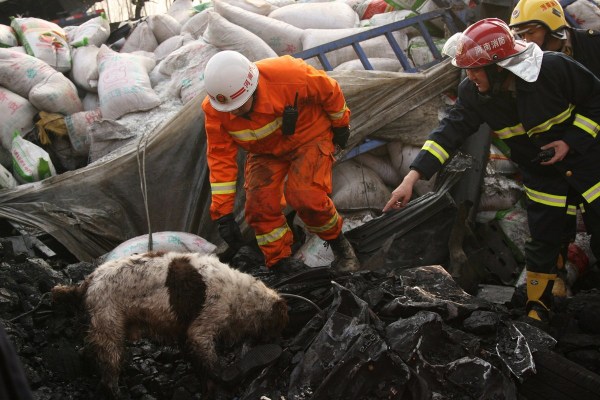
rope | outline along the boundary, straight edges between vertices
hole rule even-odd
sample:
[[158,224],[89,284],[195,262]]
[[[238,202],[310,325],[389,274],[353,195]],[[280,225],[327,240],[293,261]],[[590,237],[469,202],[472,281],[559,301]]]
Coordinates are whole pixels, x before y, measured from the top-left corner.
[[[138,142],[137,147],[137,154],[136,152],[138,167],[138,171],[140,178],[140,182],[146,215],[147,222],[148,226],[148,251],[152,251],[153,247],[152,232],[149,211],[147,191],[146,173],[145,166],[145,159],[148,137],[145,132]],[[144,143],[142,151],[142,160],[140,160],[140,146],[144,139]]]
[[318,305],[307,298],[305,297],[293,294],[284,293],[280,293],[281,297],[286,297],[299,299],[304,301],[310,304],[320,312],[323,310],[318,306]]

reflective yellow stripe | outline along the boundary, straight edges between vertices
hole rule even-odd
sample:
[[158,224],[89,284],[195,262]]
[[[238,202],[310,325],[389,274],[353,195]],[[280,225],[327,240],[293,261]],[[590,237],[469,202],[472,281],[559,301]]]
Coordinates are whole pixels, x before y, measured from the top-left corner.
[[264,246],[274,242],[280,239],[284,236],[286,232],[291,231],[286,222],[285,225],[277,228],[265,234],[260,235],[256,235],[257,242],[259,246]]
[[274,132],[281,127],[282,123],[282,118],[278,117],[273,121],[267,124],[262,127],[255,130],[247,129],[239,131],[229,131],[228,133],[238,140],[243,141],[253,141],[262,139],[268,136]]
[[559,207],[566,207],[566,196],[562,196],[554,195],[533,190],[533,189],[524,186],[528,198],[535,202],[543,204],[550,206]]
[[556,116],[529,130],[528,133],[529,136],[547,131],[552,128],[553,125],[563,122],[569,118],[572,112],[575,107],[574,105],[569,105],[569,107],[563,112]]
[[339,217],[337,211],[332,218],[324,225],[318,227],[306,225],[307,230],[313,233],[323,232],[328,230],[330,229],[337,224],[338,220]]
[[567,208],[567,215],[576,215],[577,206],[575,205],[568,205]]
[[431,140],[427,140],[424,144],[422,148],[422,150],[426,150],[434,156],[443,164],[448,160],[449,156],[449,155],[440,145],[435,142]]
[[576,114],[574,119],[573,124],[591,135],[595,139],[600,129],[600,125],[594,121],[590,119],[579,114]]
[[347,110],[349,110],[345,102],[343,107],[340,111],[333,113],[328,113],[330,120],[337,120],[342,118]]
[[585,213],[585,208],[583,203],[582,202],[579,206],[579,208],[582,214]]
[[230,181],[232,182],[227,182],[211,183],[211,191],[213,195],[218,194],[228,194],[235,193],[236,191],[236,181]]
[[514,126],[505,128],[497,131],[494,131],[499,138],[504,140],[517,136],[522,135],[526,133],[525,129],[521,123],[518,123],[520,124]]
[[582,195],[587,202],[590,203],[596,199],[600,196],[600,182],[599,182],[586,191]]

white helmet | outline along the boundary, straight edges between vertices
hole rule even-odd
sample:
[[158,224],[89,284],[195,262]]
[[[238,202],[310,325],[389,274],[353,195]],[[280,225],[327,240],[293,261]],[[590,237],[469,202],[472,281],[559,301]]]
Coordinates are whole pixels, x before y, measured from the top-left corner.
[[224,112],[230,112],[242,106],[250,97],[256,89],[258,83],[259,71],[255,64],[239,53],[234,51],[226,50],[218,53],[211,57],[206,66],[204,73],[204,81],[206,90],[211,104],[216,110]]

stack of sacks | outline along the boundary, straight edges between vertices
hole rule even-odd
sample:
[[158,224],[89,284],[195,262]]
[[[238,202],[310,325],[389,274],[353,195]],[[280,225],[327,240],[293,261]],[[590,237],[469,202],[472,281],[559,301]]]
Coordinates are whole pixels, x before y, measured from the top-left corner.
[[[165,14],[151,15],[131,24],[133,28],[128,37],[110,46],[105,45],[111,30],[105,15],[94,18],[79,26],[61,28],[44,20],[23,18],[13,20],[14,27],[0,26],[0,47],[10,47],[0,54],[0,105],[3,115],[0,132],[3,148],[10,150],[14,130],[24,135],[34,129],[33,119],[40,111],[63,114],[73,154],[86,157],[102,126],[111,127],[128,138],[155,128],[158,120],[165,121],[186,103],[204,92],[203,71],[211,56],[222,50],[237,50],[253,61],[296,52],[367,29],[361,26],[361,20],[373,21],[380,13],[391,14],[397,11],[382,0],[317,2],[298,3],[292,0],[216,0],[213,6],[193,7],[191,0],[177,0]],[[377,38],[363,44],[373,66],[378,70],[399,71],[401,67],[385,38]],[[364,69],[352,49],[343,49],[331,54],[331,58],[340,69]],[[27,43],[19,42],[19,31],[26,26],[25,33],[43,29],[51,33],[27,37]],[[25,55],[25,51],[33,52],[32,40],[49,42],[44,53]],[[409,36],[404,32],[396,32],[396,38],[405,51],[409,45]],[[37,71],[32,77],[22,77],[25,69]]]

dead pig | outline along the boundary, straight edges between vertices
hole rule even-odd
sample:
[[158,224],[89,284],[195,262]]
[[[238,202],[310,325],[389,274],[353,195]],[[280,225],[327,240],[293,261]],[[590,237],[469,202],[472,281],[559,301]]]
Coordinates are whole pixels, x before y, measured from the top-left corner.
[[90,325],[86,340],[86,346],[97,361],[102,378],[101,382],[112,396],[118,396],[118,380],[126,340],[147,337],[167,342],[177,341],[193,355],[196,362],[208,371],[216,372],[219,367],[216,345],[217,340],[225,340],[232,344],[248,338],[268,340],[280,336],[288,321],[287,303],[279,294],[254,277],[236,270],[221,262],[213,255],[203,255],[196,253],[150,252],[107,262],[101,265],[77,285],[58,285],[51,290],[53,303],[81,304],[90,315]]

